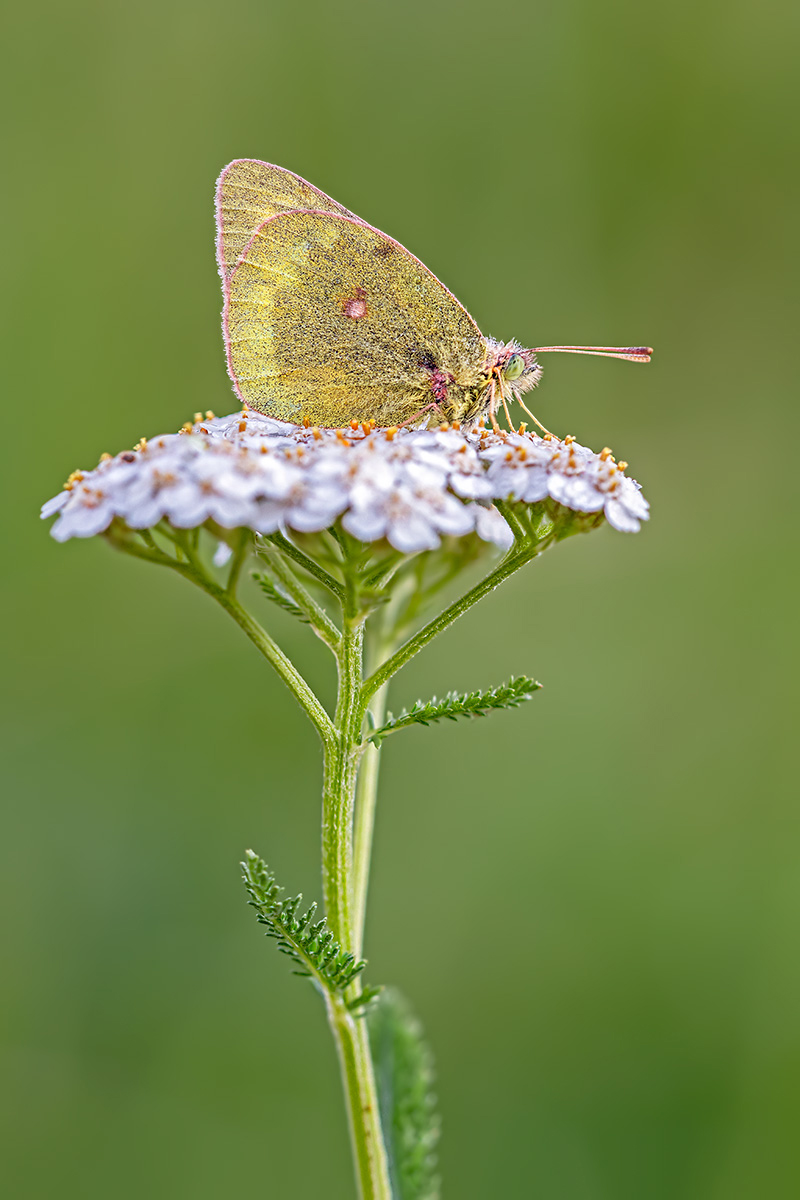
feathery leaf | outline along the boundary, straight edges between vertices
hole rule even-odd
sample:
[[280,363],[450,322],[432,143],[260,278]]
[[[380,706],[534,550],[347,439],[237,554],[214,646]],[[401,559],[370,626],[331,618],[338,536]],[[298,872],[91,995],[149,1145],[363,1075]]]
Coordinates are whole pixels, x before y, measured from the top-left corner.
[[267,598],[283,610],[306,624],[310,623],[309,616],[282,591],[276,587],[266,575],[255,571],[251,573],[252,577]]
[[337,993],[349,986],[366,964],[365,960],[356,961],[352,954],[344,951],[329,929],[325,918],[314,922],[317,906],[314,902],[302,915],[298,916],[302,895],[280,900],[281,889],[264,861],[249,849],[242,865],[244,883],[250,898],[248,902],[256,911],[258,921],[266,927],[266,936],[276,939],[279,949],[291,958],[298,968],[294,973],[311,978],[320,988]]
[[367,1016],[372,1009],[376,1000],[384,991],[384,985],[370,986],[363,986],[362,991],[355,997],[347,1002],[347,1007],[351,1012],[360,1017]]
[[368,1015],[368,1029],[378,1091],[382,1129],[387,1150],[393,1195],[398,1200],[440,1200],[439,1182],[436,1171],[436,1146],[439,1136],[439,1121],[432,1089],[433,1079],[432,1057],[422,1035],[421,1027],[401,995],[395,989],[386,989]]
[[390,713],[385,723],[379,728],[368,734],[368,739],[378,746],[388,734],[415,724],[425,725],[444,719],[454,720],[460,717],[486,716],[492,710],[515,707],[529,699],[542,685],[530,678],[522,676],[516,678],[512,677],[508,682],[483,692],[477,691],[461,694],[450,691],[441,701],[435,697],[426,702],[417,701],[410,709],[404,709],[397,717]]

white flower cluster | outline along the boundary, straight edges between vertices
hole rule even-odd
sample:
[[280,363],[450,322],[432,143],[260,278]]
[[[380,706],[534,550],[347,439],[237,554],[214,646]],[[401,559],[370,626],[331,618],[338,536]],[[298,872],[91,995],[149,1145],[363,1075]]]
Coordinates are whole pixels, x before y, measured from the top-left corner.
[[510,433],[481,440],[480,458],[486,466],[493,497],[533,504],[549,497],[568,508],[583,513],[603,512],[610,525],[622,532],[638,532],[642,521],[649,519],[649,505],[642,495],[640,485],[623,473],[628,463],[617,463],[607,447],[599,455],[568,437],[563,440]]
[[338,430],[297,427],[248,411],[221,418],[197,419],[178,433],[141,441],[135,450],[104,457],[93,471],[75,471],[62,491],[42,507],[42,517],[59,516],[51,532],[58,541],[99,534],[118,516],[134,529],[145,529],[165,518],[176,528],[196,527],[211,519],[226,528],[245,527],[267,534],[286,528],[301,532],[322,531],[339,519],[345,530],[366,543],[385,538],[398,550],[407,554],[438,547],[441,536],[472,533],[505,549],[513,542],[513,534],[491,500],[508,499],[531,503],[550,497],[570,509],[590,513],[602,511],[616,529],[636,532],[649,509],[637,485],[606,450],[600,456],[570,440],[544,439],[532,434],[497,434],[481,429],[464,432],[451,426],[436,430],[376,429],[371,424]]

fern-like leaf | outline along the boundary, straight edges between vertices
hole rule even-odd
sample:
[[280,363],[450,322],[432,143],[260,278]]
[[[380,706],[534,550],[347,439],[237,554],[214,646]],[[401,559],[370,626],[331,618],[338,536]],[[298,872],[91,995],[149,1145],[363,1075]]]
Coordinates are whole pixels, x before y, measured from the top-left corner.
[[310,623],[309,616],[281,590],[275,586],[267,576],[258,572],[251,572],[252,577],[266,597],[277,606],[297,619],[306,624]]
[[397,717],[390,713],[385,723],[379,728],[368,734],[368,739],[377,745],[389,734],[415,724],[426,725],[444,719],[454,720],[460,717],[475,717],[487,715],[490,711],[515,707],[529,699],[542,685],[530,678],[522,676],[516,678],[512,677],[508,682],[486,691],[476,691],[469,693],[450,692],[441,700],[435,697],[426,702],[417,701],[410,709],[404,709]]
[[338,993],[346,988],[365,967],[365,960],[356,961],[352,953],[344,951],[327,925],[325,918],[314,922],[317,906],[314,902],[303,914],[298,916],[303,895],[285,899],[280,898],[281,889],[264,861],[249,849],[242,865],[244,883],[250,898],[248,902],[256,911],[258,921],[266,927],[266,936],[276,939],[279,950],[288,955],[297,966],[295,974],[311,978],[320,989]]
[[375,986],[364,986],[360,993],[352,999],[347,1002],[347,1008],[355,1015],[361,1017],[367,1016],[372,1009],[377,998],[383,994],[384,990],[384,985],[379,985]]
[[401,995],[393,989],[386,989],[370,1011],[367,1020],[379,1099],[381,1123],[388,1156],[393,1196],[398,1200],[439,1200],[440,1193],[436,1167],[436,1147],[439,1136],[439,1122],[432,1088],[433,1080],[432,1056],[422,1036],[421,1027]]

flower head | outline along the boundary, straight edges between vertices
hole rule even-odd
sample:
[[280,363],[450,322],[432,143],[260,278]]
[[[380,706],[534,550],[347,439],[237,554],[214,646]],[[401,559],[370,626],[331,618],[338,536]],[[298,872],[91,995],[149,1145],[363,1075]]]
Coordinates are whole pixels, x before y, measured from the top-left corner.
[[58,516],[51,533],[59,541],[101,533],[118,517],[132,529],[146,529],[165,519],[178,529],[198,526],[210,520],[225,528],[246,527],[265,534],[287,529],[305,533],[324,531],[338,520],[347,532],[364,543],[384,539],[405,554],[437,548],[442,537],[473,533],[506,549],[513,541],[512,531],[491,501],[520,501],[528,505],[549,499],[575,512],[600,513],[618,530],[637,531],[649,508],[636,484],[606,449],[598,455],[569,438],[562,441],[524,433],[501,434],[443,426],[440,430],[376,429],[369,424],[333,430],[294,426],[248,410],[222,418],[197,419],[179,432],[141,441],[135,450],[104,457],[94,470],[73,472],[62,491],[42,507],[42,517]]
[[569,437],[561,441],[528,434],[507,434],[485,438],[481,458],[488,466],[487,476],[495,499],[506,498],[532,504],[550,497],[561,505],[578,512],[591,513],[602,511],[612,527],[624,532],[637,532],[649,515],[649,505],[642,495],[639,484],[625,475],[626,463],[617,463],[607,448],[598,455]]

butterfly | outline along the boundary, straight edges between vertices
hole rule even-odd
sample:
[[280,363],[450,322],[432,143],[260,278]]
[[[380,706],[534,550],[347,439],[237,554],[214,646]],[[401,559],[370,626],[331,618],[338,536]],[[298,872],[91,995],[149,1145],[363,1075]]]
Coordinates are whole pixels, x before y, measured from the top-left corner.
[[545,428],[523,403],[522,395],[537,385],[543,374],[536,355],[552,351],[599,355],[647,363],[653,351],[648,347],[556,346],[525,348],[514,341],[502,343],[483,335],[471,315],[427,267],[398,242],[379,231],[291,171],[255,159],[239,159],[224,167],[216,187],[217,257],[224,293],[223,330],[228,369],[236,394],[245,406],[285,421],[339,429],[351,422],[390,426],[460,422],[471,426],[488,418],[497,431],[500,408],[513,429],[508,403],[515,399],[541,429]]

